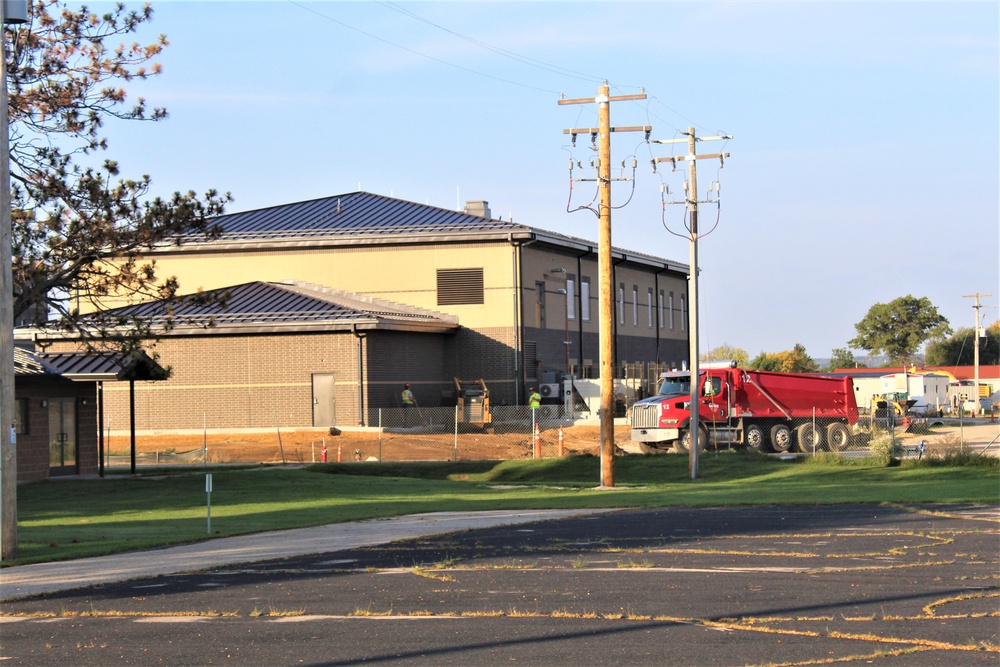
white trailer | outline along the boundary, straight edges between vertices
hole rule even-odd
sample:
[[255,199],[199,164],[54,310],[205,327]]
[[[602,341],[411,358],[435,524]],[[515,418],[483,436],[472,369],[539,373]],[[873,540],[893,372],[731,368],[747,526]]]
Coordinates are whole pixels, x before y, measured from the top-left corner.
[[910,407],[910,412],[925,415],[929,414],[938,415],[949,407],[948,389],[950,380],[946,375],[906,373],[901,372],[881,376],[879,395],[892,393],[904,394],[911,400],[917,401]]

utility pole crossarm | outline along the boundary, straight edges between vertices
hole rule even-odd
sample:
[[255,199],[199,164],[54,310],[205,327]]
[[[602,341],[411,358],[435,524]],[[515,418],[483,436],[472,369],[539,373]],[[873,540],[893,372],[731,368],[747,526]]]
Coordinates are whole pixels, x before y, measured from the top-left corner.
[[589,98],[561,99],[557,101],[559,105],[581,104],[614,101],[643,100],[648,98],[644,92],[639,94],[617,96]]
[[673,162],[675,163],[679,161],[703,159],[721,159],[728,158],[731,153],[716,153],[712,154],[685,155],[668,157],[654,158],[654,162]]
[[[716,136],[700,137],[695,137],[695,141],[729,140],[733,138],[731,135],[714,135]],[[688,143],[690,139],[671,139],[667,140],[651,140],[651,143],[662,144]]]
[[[611,132],[652,132],[652,126],[621,126],[619,127],[611,127],[609,128]],[[599,128],[571,128],[569,129],[564,129],[563,134],[579,135],[580,134],[588,134],[595,135],[599,133]]]

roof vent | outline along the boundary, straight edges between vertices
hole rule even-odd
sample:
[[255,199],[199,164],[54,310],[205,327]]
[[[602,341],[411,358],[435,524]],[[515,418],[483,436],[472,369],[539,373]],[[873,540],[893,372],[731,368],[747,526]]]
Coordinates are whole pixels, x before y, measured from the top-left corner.
[[482,217],[488,219],[492,219],[491,213],[487,201],[483,200],[471,200],[466,203],[464,212],[467,214]]

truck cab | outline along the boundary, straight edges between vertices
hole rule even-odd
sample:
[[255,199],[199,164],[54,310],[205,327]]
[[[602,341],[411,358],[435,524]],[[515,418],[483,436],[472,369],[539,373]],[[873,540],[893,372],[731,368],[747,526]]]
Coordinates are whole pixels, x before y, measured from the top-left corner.
[[[632,440],[645,443],[650,446],[664,448],[673,447],[686,451],[689,436],[691,389],[691,374],[688,370],[664,372],[660,377],[656,395],[635,403],[631,410]],[[718,367],[706,364],[705,370],[700,370],[698,385],[699,407],[699,420],[703,428],[701,435],[703,445],[708,441],[710,427],[714,442],[728,442],[732,435],[727,431],[732,413],[730,398],[732,394],[730,370],[733,366]]]

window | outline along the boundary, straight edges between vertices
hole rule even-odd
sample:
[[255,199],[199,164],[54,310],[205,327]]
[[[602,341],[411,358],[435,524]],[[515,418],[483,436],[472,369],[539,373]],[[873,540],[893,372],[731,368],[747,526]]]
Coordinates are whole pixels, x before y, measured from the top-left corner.
[[658,314],[659,328],[663,329],[665,325],[664,310],[664,291],[660,289],[658,296]]
[[539,328],[544,329],[546,325],[545,300],[545,283],[539,280],[536,284],[537,303],[536,301],[536,326]]
[[687,313],[686,312],[685,298],[683,294],[680,297],[680,325],[682,331],[686,330],[686,321],[685,323]]
[[583,321],[591,321],[590,302],[590,281],[589,277],[581,277],[581,317]]
[[648,323],[649,328],[654,328],[653,317],[653,288],[648,288],[647,297]]
[[674,295],[672,291],[669,294],[668,308],[669,320],[669,329],[673,331],[675,327],[674,320]]
[[469,268],[465,269],[437,269],[437,305],[469,305],[484,304],[484,277],[482,268]]
[[624,325],[624,283],[620,283],[618,293],[618,307],[619,323]]
[[632,296],[633,326],[638,327],[638,287],[635,285],[633,285]]
[[15,435],[27,434],[29,425],[28,416],[28,399],[22,398],[16,399],[15,412]]
[[567,319],[572,320],[576,319],[575,287],[575,277],[571,275],[567,278],[566,287],[566,300],[567,298],[566,313]]

